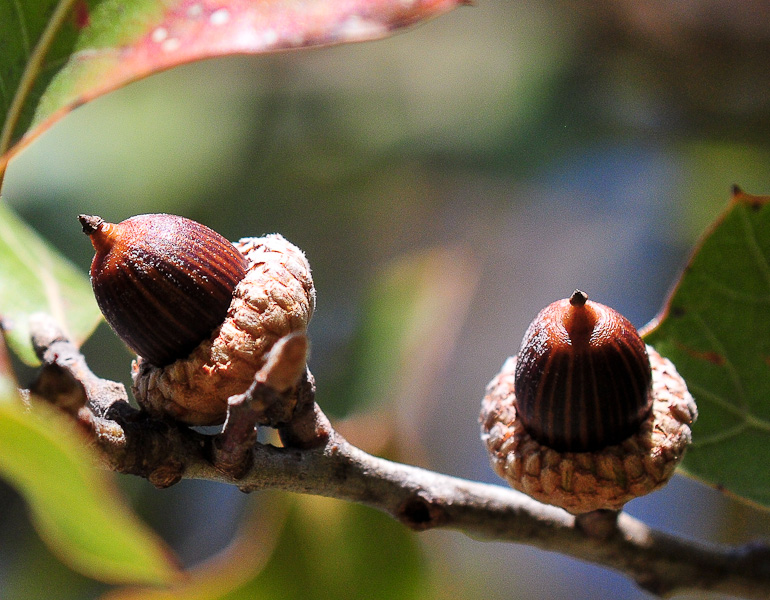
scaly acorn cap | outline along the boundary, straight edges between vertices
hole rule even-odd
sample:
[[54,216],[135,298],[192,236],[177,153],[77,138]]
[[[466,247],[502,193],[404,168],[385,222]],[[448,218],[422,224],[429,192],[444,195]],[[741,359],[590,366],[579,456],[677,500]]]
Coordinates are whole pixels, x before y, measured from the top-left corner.
[[139,404],[150,413],[169,416],[191,425],[209,425],[223,423],[227,412],[227,400],[231,395],[244,393],[265,361],[267,354],[277,340],[293,332],[306,330],[315,306],[315,291],[308,262],[303,252],[280,235],[273,234],[258,238],[245,238],[234,244],[247,261],[246,275],[237,285],[225,318],[208,339],[199,344],[187,357],[160,368],[138,357],[132,366],[133,392]]
[[[622,361],[603,358],[598,363],[619,365],[624,373],[616,379],[626,381],[640,380],[639,390],[649,391],[650,409],[644,409],[647,396],[638,392],[618,394],[616,387],[597,380],[589,384],[590,377],[579,376],[581,384],[569,383],[580,360],[565,361],[558,358],[549,360],[550,350],[538,349],[537,358],[525,370],[534,391],[520,408],[517,396],[517,376],[522,377],[517,364],[520,357],[510,357],[489,385],[481,407],[481,437],[487,448],[493,469],[513,487],[544,503],[559,506],[576,515],[601,509],[619,510],[627,501],[662,487],[670,478],[691,440],[690,424],[697,418],[697,409],[684,381],[670,361],[662,357],[651,346],[646,347],[652,381],[648,387],[634,361],[625,356],[628,349],[625,341],[621,346]],[[608,444],[595,444],[593,433],[584,432],[591,424],[576,417],[575,433],[576,447],[565,448],[565,437],[572,429],[562,425],[571,420],[552,413],[552,407],[562,406],[564,410],[574,411],[575,407],[569,399],[551,397],[552,384],[539,381],[540,375],[553,379],[559,394],[573,394],[574,389],[591,398],[586,411],[593,415],[597,409],[614,412],[611,400],[619,398],[629,408],[620,424],[637,421],[632,431],[624,431],[619,440],[611,435]],[[525,336],[524,353],[528,344],[550,344],[534,322]],[[615,417],[605,419],[600,415],[588,421],[597,421],[597,430],[603,432],[616,421]],[[560,338],[565,334],[560,327],[556,327],[557,346],[570,343]],[[593,399],[595,393],[607,396],[608,406]],[[547,429],[555,422],[558,434],[553,437]],[[529,419],[522,418],[522,408],[531,413]],[[614,377],[599,370],[600,378]],[[569,314],[569,305],[559,308]],[[553,317],[546,312],[546,321]]]

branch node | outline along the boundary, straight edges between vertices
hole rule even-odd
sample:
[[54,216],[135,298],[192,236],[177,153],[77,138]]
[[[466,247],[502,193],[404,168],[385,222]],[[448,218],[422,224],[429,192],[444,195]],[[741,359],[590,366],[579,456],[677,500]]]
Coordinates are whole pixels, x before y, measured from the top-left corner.
[[257,425],[276,427],[291,422],[301,395],[298,384],[305,373],[308,341],[304,333],[295,332],[280,339],[272,348],[263,367],[256,374],[253,382],[245,392],[229,398],[227,417],[221,433],[215,437],[212,446],[212,462],[218,470],[237,479],[242,478],[249,470],[253,461],[252,452],[257,440]]
[[264,366],[259,371],[256,376],[256,380],[265,384],[277,392],[284,393],[297,385],[305,372],[309,342],[307,336],[301,332],[294,332],[278,340],[270,351]]
[[184,471],[184,465],[180,462],[175,460],[171,460],[150,472],[147,478],[152,485],[159,489],[165,489],[181,481]]
[[399,506],[396,511],[395,515],[400,522],[414,530],[421,531],[440,526],[447,522],[448,518],[445,510],[441,503],[435,499],[430,497],[423,491],[418,491],[411,496],[406,498]]
[[45,355],[49,348],[57,342],[69,343],[69,340],[60,325],[50,314],[39,312],[29,316],[29,323],[31,343],[36,354],[42,362],[55,362],[50,359],[46,360]]
[[333,436],[334,429],[326,416],[315,402],[315,382],[311,372],[307,370],[304,378],[297,387],[297,405],[292,420],[284,426],[279,428],[279,437],[286,448],[309,449],[325,446]]
[[618,532],[617,522],[620,511],[605,509],[600,509],[586,513],[580,514],[575,517],[575,524],[576,528],[590,538],[603,542],[612,538]]
[[74,377],[71,372],[54,363],[44,363],[36,379],[29,388],[32,393],[72,415],[77,415],[81,407],[85,406],[87,399],[86,392],[83,384]]

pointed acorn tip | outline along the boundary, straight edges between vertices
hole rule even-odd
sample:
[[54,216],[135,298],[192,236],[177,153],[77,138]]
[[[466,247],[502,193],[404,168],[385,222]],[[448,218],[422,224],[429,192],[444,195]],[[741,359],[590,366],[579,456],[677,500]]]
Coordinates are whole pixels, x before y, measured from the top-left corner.
[[570,297],[569,301],[572,306],[584,306],[588,299],[587,294],[581,291],[576,289]]
[[84,233],[90,236],[97,232],[104,221],[105,220],[98,216],[81,214],[77,217],[82,227]]

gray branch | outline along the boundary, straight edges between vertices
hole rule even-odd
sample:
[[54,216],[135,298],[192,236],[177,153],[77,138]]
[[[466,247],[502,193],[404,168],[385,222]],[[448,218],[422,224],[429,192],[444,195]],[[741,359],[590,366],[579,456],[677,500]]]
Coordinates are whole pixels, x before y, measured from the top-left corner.
[[[313,399],[314,385],[309,373],[291,391],[281,392],[297,407],[286,423],[270,423],[278,428],[284,448],[255,444],[250,430],[243,434],[243,443],[250,446],[242,469],[216,462],[221,451],[222,437],[202,435],[178,423],[154,419],[130,406],[123,386],[94,376],[76,347],[66,340],[50,322],[42,321],[34,327],[33,341],[44,365],[33,392],[74,415],[91,436],[108,469],[142,476],[161,488],[185,478],[203,479],[235,485],[245,492],[270,489],[324,496],[365,504],[385,512],[415,531],[441,527],[459,530],[475,538],[525,544],[567,555],[622,572],[643,588],[665,598],[692,589],[758,599],[770,598],[770,547],[759,543],[734,548],[698,542],[662,533],[623,513],[598,512],[577,518],[560,509],[543,505],[512,489],[452,477],[371,456],[346,441],[333,428]],[[239,454],[237,433],[241,428],[232,426],[227,435],[228,461]],[[253,386],[255,393],[264,394],[259,386]]]

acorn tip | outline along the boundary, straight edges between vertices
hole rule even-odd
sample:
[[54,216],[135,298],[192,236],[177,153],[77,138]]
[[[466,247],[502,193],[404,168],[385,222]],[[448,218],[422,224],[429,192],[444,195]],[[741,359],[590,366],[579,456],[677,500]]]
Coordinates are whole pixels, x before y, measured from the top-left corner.
[[580,290],[576,289],[572,294],[569,299],[570,304],[573,306],[584,306],[588,299],[588,295]]
[[100,216],[80,214],[78,217],[78,219],[82,227],[84,233],[90,236],[96,232],[104,221]]

